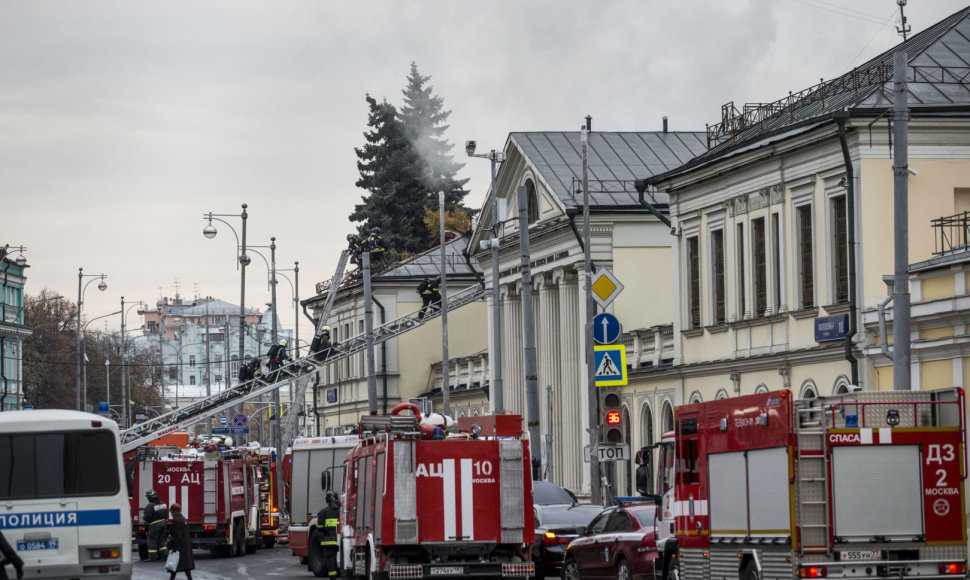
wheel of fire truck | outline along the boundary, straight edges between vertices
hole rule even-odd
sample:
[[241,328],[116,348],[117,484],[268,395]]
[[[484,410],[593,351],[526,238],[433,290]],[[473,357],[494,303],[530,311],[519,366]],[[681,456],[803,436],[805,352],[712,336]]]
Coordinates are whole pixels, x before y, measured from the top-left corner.
[[562,566],[561,571],[561,580],[580,580],[578,569],[578,565],[572,556],[567,556],[567,557]]
[[316,577],[322,577],[327,576],[327,572],[324,560],[323,550],[320,546],[320,534],[314,530],[310,535],[308,543],[308,552],[307,556],[302,563],[306,564],[310,572]]
[[276,544],[276,538],[272,536],[266,536],[262,538],[262,547],[268,549],[273,548]]
[[665,577],[665,580],[679,580],[679,560],[675,552],[669,555]]
[[632,580],[632,576],[629,564],[626,560],[621,558],[617,564],[616,569],[616,580]]
[[236,557],[240,557],[244,555],[246,550],[245,537],[245,528],[241,519],[237,519],[234,523],[232,541],[231,556]]
[[750,559],[744,569],[741,576],[741,580],[760,580],[760,573],[754,560],[755,559]]

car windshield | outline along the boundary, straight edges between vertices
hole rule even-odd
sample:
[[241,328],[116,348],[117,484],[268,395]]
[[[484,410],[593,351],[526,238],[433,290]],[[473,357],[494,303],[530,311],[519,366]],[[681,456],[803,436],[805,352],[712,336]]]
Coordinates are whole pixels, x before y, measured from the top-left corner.
[[602,511],[602,506],[584,505],[560,509],[551,509],[547,508],[541,511],[541,524],[545,526],[567,524],[579,526],[586,526],[596,515]]
[[563,488],[557,485],[546,482],[534,482],[533,493],[533,503],[541,505],[546,505],[563,504],[570,505],[574,503],[573,497]]

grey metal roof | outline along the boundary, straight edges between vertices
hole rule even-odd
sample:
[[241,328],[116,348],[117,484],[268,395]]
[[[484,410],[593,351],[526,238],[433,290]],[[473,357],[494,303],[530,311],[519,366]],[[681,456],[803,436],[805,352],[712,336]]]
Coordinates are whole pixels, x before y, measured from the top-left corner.
[[[195,299],[193,304],[189,305],[167,305],[166,309],[169,315],[194,316],[217,315],[225,314],[238,315],[240,306],[218,299],[209,300],[207,308],[205,299]],[[247,314],[260,314],[259,310],[246,307]],[[177,315],[175,312],[177,308]]]
[[[441,253],[440,246],[436,246],[412,257],[385,271],[374,277],[375,281],[389,281],[399,278],[407,278],[422,279],[426,277],[435,278],[440,274],[440,267]],[[446,271],[449,278],[466,276],[473,278],[482,272],[473,263],[471,268],[464,255],[469,240],[466,236],[462,236],[445,243]]]
[[[590,131],[588,147],[588,178],[590,182],[590,202],[592,206],[638,206],[638,195],[633,186],[633,181],[674,169],[707,150],[705,132],[608,132]],[[566,207],[582,205],[582,196],[573,194],[573,180],[582,181],[582,149],[579,131],[571,132],[512,132],[509,138]],[[666,194],[654,193],[654,202],[661,204],[669,203]]]
[[654,183],[751,147],[774,135],[800,127],[816,126],[831,121],[833,112],[847,109],[854,115],[879,115],[892,107],[892,82],[894,53],[906,49],[908,59],[907,80],[911,115],[930,114],[944,110],[963,115],[970,114],[970,7],[967,7],[839,77],[819,84],[772,103],[750,106],[708,129],[708,134],[715,143],[708,151],[679,168],[648,178]]

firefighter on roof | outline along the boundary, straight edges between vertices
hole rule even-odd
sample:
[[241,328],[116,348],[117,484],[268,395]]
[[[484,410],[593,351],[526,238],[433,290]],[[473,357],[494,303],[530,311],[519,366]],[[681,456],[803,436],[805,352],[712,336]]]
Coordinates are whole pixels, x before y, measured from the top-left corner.
[[[323,570],[311,569],[315,576],[320,577],[326,576],[330,578],[336,578],[338,574],[337,563],[337,553],[338,549],[337,532],[339,521],[340,503],[337,493],[330,489],[326,495],[327,506],[318,512],[316,528],[321,532],[315,537],[320,538],[319,544],[323,556],[322,560]],[[317,557],[316,562],[321,561]]]
[[148,552],[150,561],[159,560],[165,560],[167,556],[166,538],[168,514],[167,506],[160,500],[154,490],[150,490],[145,493],[148,502],[143,511],[143,520],[147,527]]

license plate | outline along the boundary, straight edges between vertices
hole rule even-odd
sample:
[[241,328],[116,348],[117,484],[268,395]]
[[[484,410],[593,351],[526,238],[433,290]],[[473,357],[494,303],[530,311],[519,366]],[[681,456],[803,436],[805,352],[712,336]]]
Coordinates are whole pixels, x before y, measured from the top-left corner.
[[840,552],[840,561],[858,561],[881,560],[881,552],[873,550],[844,550]]
[[49,540],[39,541],[17,542],[17,551],[32,551],[53,549],[54,550],[58,549],[58,539],[51,539]]
[[463,566],[434,566],[429,569],[429,576],[460,576],[464,574]]

